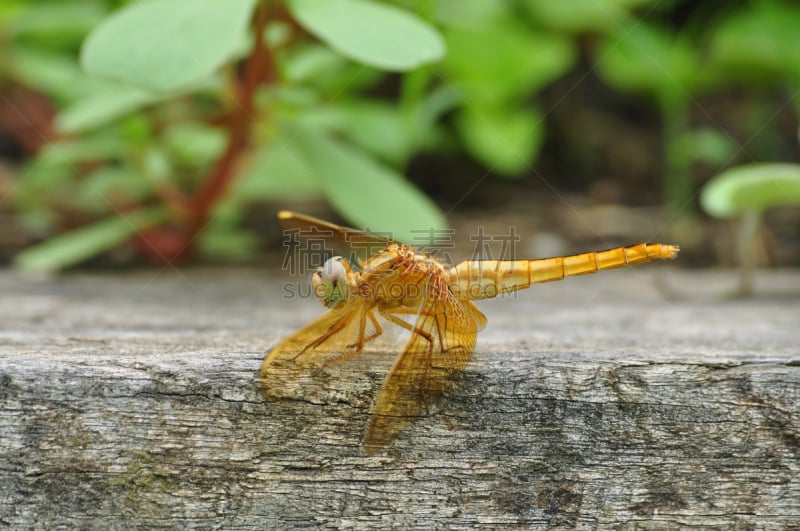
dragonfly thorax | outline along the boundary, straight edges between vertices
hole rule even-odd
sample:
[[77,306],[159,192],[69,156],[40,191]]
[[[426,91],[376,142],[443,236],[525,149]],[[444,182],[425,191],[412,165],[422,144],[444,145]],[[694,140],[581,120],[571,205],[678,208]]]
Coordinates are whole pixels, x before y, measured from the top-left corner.
[[340,256],[334,256],[326,261],[322,266],[316,269],[312,276],[311,282],[315,294],[325,306],[330,308],[338,306],[342,302],[348,299],[349,295],[348,281],[350,274],[350,267],[348,262]]
[[361,273],[355,274],[351,286],[354,296],[375,302],[384,307],[402,307],[413,308],[417,307],[429,296],[435,294],[440,287],[444,269],[440,263],[425,253],[421,253],[404,244],[395,243],[370,257],[363,265]]

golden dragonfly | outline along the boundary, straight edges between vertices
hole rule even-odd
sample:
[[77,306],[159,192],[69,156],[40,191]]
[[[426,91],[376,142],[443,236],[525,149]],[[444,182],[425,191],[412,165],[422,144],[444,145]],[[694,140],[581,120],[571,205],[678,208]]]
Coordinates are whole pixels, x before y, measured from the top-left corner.
[[259,376],[262,386],[283,385],[287,377],[297,380],[331,364],[348,359],[362,352],[365,346],[383,333],[382,322],[401,327],[411,335],[382,385],[367,427],[363,443],[369,452],[386,447],[410,421],[425,414],[428,405],[446,390],[455,375],[464,369],[475,347],[477,334],[488,322],[473,301],[526,288],[532,284],[560,280],[566,277],[676,257],[680,249],[675,245],[643,243],[601,251],[533,260],[468,260],[449,268],[432,255],[379,235],[343,227],[294,212],[280,211],[277,218],[285,230],[309,230],[347,243],[356,240],[377,244],[381,250],[353,264],[339,256],[332,257],[314,272],[311,280],[314,292],[329,311],[279,343],[264,359]]

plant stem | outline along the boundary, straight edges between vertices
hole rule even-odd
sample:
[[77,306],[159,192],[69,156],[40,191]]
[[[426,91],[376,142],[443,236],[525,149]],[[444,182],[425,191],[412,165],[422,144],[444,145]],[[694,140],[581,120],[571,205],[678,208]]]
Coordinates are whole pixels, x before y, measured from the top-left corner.
[[753,279],[755,267],[755,239],[760,223],[760,214],[755,211],[745,212],[740,221],[740,226],[737,241],[737,252],[741,274],[740,285],[738,295],[745,296],[752,294],[753,284]]
[[688,131],[689,115],[687,103],[682,97],[663,97],[661,103],[665,149],[666,181],[665,185],[666,197],[670,213],[674,219],[687,218],[691,217],[692,212],[691,201],[693,190],[691,171],[693,157],[684,150],[681,145],[683,138]]
[[243,74],[235,86],[236,94],[234,105],[226,119],[229,135],[228,144],[225,151],[217,163],[211,170],[204,182],[190,203],[190,229],[186,237],[192,241],[206,223],[210,212],[215,203],[224,195],[235,176],[235,164],[239,155],[246,145],[252,125],[256,118],[256,111],[254,103],[254,94],[261,84],[274,82],[276,78],[274,58],[270,49],[264,41],[264,33],[270,15],[269,2],[261,2],[254,17],[254,42],[252,51],[246,61]]

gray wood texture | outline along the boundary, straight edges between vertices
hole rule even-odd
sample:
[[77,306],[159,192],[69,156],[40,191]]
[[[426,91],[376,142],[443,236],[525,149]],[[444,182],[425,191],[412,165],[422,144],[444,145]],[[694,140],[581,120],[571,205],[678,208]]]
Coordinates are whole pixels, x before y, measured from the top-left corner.
[[[367,455],[361,443],[371,404],[392,359],[388,353],[374,353],[331,366],[282,399],[263,400],[255,376],[267,349],[325,310],[315,301],[295,296],[305,279],[283,278],[281,271],[171,270],[102,274],[74,274],[38,282],[0,271],[0,527],[160,528],[164,527],[233,528],[362,527],[643,528],[692,527],[756,529],[800,527],[800,272],[764,272],[757,277],[756,297],[742,301],[721,298],[738,283],[734,273],[683,271],[655,264],[536,286],[513,297],[478,304],[489,319],[470,364],[455,386],[423,417],[406,428],[388,450]],[[667,301],[654,286],[656,278],[683,296]]]

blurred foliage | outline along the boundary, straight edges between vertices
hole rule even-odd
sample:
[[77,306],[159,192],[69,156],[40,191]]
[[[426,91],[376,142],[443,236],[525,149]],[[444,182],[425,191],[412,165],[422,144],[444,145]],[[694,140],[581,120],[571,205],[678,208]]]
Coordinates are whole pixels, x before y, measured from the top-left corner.
[[708,213],[716,217],[723,218],[735,217],[748,212],[760,213],[768,209],[783,205],[793,205],[800,206],[800,165],[796,164],[765,163],[736,166],[712,178],[704,187],[701,194],[701,204]]
[[[49,270],[63,268],[131,240],[148,256],[168,262],[193,250],[220,257],[243,258],[255,251],[259,239],[244,226],[248,209],[258,202],[322,196],[352,225],[379,227],[402,239],[415,227],[443,227],[446,221],[437,206],[403,176],[415,155],[463,150],[496,177],[516,179],[531,170],[547,137],[545,110],[536,96],[588,60],[611,89],[651,97],[663,122],[665,195],[674,215],[693,212],[692,164],[699,160],[721,168],[736,162],[741,150],[721,127],[692,128],[690,111],[697,97],[732,90],[783,90],[795,96],[800,78],[800,8],[787,0],[701,3],[647,0],[438,0],[422,2],[415,0],[138,0],[9,0],[0,5],[0,95],[15,112],[0,113],[1,123],[31,155],[11,190],[11,200],[25,229],[44,243],[18,258],[20,267]],[[53,109],[37,103],[42,95]],[[34,121],[32,108],[44,116]]]
[[755,262],[754,242],[764,213],[768,209],[783,205],[800,206],[800,165],[783,163],[741,165],[727,170],[709,180],[700,193],[701,203],[705,211],[717,218],[740,218],[737,242],[737,251],[741,273],[739,295],[749,295],[752,290],[752,281]]

